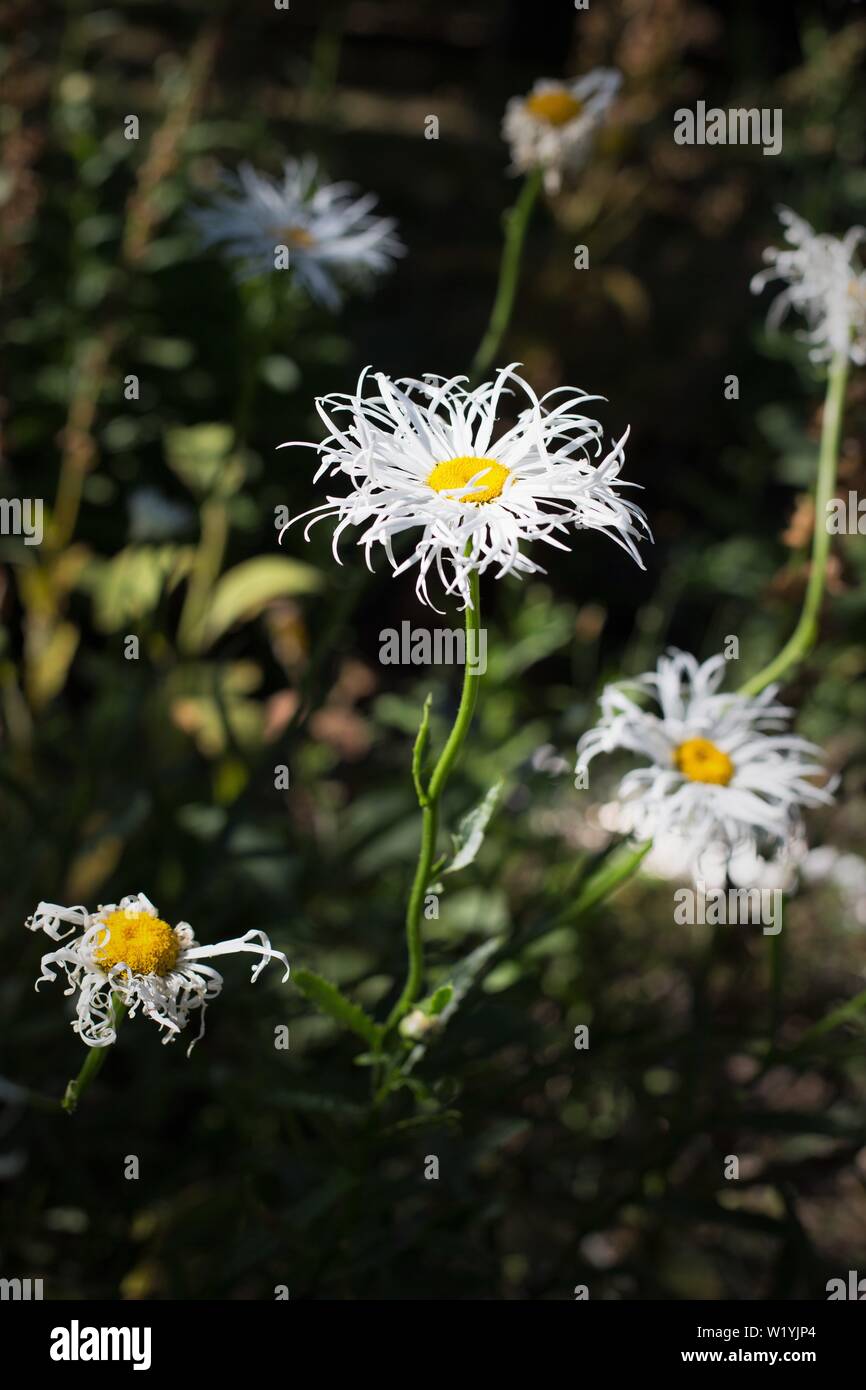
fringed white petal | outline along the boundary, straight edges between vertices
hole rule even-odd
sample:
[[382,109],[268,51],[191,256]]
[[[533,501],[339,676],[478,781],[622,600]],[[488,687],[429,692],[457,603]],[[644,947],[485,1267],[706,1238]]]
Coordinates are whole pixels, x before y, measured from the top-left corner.
[[[511,363],[490,381],[470,389],[464,377],[392,380],[364,369],[355,394],[335,394],[316,402],[330,433],[318,447],[322,461],[315,475],[342,479],[351,489],[343,495],[329,493],[326,502],[288,523],[307,522],[307,527],[329,516],[335,521],[333,551],[339,561],[338,544],[348,526],[361,528],[358,542],[371,569],[373,548],[380,545],[396,575],[416,568],[419,600],[439,611],[427,588],[431,575],[466,608],[471,603],[470,576],[492,570],[498,578],[544,572],[522,547],[537,540],[563,551],[572,532],[595,530],[615,541],[640,565],[637,543],[650,532],[641,508],[620,494],[629,484],[620,478],[627,432],[604,455],[601,424],[584,412],[593,396],[560,388],[540,400]],[[433,470],[443,461],[478,458],[479,466],[464,481],[440,491],[428,483]],[[499,495],[480,503],[469,500],[490,458],[507,470]],[[393,552],[393,540],[411,528],[421,531],[412,551],[398,562]],[[495,439],[496,418],[507,402],[514,422]],[[525,405],[511,403],[516,395],[524,396]]]

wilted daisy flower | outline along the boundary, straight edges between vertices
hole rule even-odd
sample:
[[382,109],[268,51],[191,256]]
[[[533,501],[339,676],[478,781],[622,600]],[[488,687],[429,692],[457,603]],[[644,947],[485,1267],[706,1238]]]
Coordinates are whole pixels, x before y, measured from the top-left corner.
[[228,255],[236,259],[238,279],[246,279],[275,271],[279,247],[288,250],[289,271],[312,297],[332,310],[340,306],[345,288],[363,288],[377,275],[389,270],[404,248],[394,232],[394,219],[370,216],[378,200],[375,194],[359,195],[351,183],[321,183],[317,161],[312,157],[285,160],[282,181],[277,181],[242,163],[237,174],[223,173],[224,193],[216,198],[211,207],[192,213],[205,244],[222,244]]
[[785,731],[792,710],[775,702],[776,687],[769,687],[756,697],[719,692],[727,663],[721,654],[701,664],[690,654],[673,650],[659,659],[657,669],[630,682],[636,695],[649,695],[658,709],[643,709],[621,684],[608,686],[601,696],[601,720],[578,743],[578,767],[584,768],[594,756],[623,748],[649,761],[648,765],[630,770],[618,787],[619,826],[642,839],[675,836],[683,841],[683,859],[695,865],[721,857],[728,866],[747,854],[764,854],[789,845],[800,830],[800,809],[831,801],[831,793],[806,780],[823,772],[816,746]]
[[564,175],[574,173],[587,159],[596,133],[604,121],[621,83],[621,76],[616,70],[598,68],[571,82],[542,79],[537,82],[528,96],[510,98],[503,121],[503,136],[510,145],[514,172],[525,172],[537,168],[543,169],[545,188],[552,193],[558,192]]
[[88,1046],[99,1048],[114,1043],[116,1036],[112,1015],[112,995],[117,996],[133,1017],[138,1009],[166,1032],[163,1042],[174,1041],[194,1010],[201,1009],[201,1027],[189,1050],[203,1034],[206,1004],[222,992],[222,975],[201,961],[226,954],[249,952],[261,957],[251,973],[254,982],[268,961],[279,960],[285,967],[285,980],[290,970],[284,954],[271,948],[268,938],[260,931],[249,931],[241,937],[207,946],[197,944],[191,927],[184,921],[173,927],[159,917],[153,904],[142,894],[126,896],[119,903],[102,906],[92,915],[82,906],[68,908],[41,901],[26,925],[32,930],[42,930],[56,942],[80,930],[77,938],[42,957],[39,983],[56,979],[56,967],[67,972],[67,995],[78,994],[75,1023],[71,1026]]
[[760,292],[773,280],[786,281],[787,285],[772,303],[768,321],[773,328],[779,325],[790,308],[798,310],[805,318],[809,331],[802,335],[811,344],[810,357],[817,362],[829,360],[835,355],[847,353],[854,363],[866,364],[866,272],[855,263],[854,252],[866,235],[866,228],[852,227],[841,240],[826,234],[817,234],[807,222],[789,209],[779,208],[779,217],[785,229],[785,238],[793,249],[768,248],[763,254],[770,268],[755,275],[750,283],[753,292]]
[[[325,396],[316,405],[331,434],[316,447],[324,458],[315,478],[327,474],[351,485],[347,495],[329,495],[326,502],[305,514],[314,520],[335,517],[334,553],[339,562],[338,543],[347,526],[365,526],[357,543],[364,546],[369,567],[372,548],[381,544],[396,574],[418,565],[417,594],[432,606],[426,587],[430,571],[435,570],[447,593],[461,596],[464,608],[471,605],[469,575],[495,568],[497,579],[508,573],[533,574],[541,570],[521,549],[522,543],[540,540],[565,551],[570,529],[593,529],[609,535],[641,564],[634,541],[648,529],[642,510],[619,496],[616,489],[630,485],[619,480],[627,431],[597,463],[591,460],[603,452],[601,424],[581,411],[595,397],[560,387],[540,399],[510,365],[498,372],[495,379],[470,390],[465,377],[392,380],[382,374],[361,374],[356,393]],[[498,413],[510,382],[528,401],[511,426],[494,439]],[[392,550],[394,538],[416,527],[421,533],[411,553],[399,564]],[[379,390],[363,394],[372,381]]]

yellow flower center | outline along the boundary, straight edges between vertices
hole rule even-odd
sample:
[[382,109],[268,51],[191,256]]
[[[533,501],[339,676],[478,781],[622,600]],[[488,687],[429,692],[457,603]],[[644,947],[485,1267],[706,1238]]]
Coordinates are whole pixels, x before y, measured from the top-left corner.
[[460,502],[478,504],[491,501],[500,496],[506,480],[510,474],[510,470],[491,457],[463,456],[437,463],[427,478],[428,485],[439,493],[464,487],[477,477],[477,485],[468,493],[454,499]]
[[526,109],[537,119],[555,127],[563,126],[578,116],[583,111],[583,103],[570,94],[566,89],[560,88],[534,93],[526,99]]
[[106,930],[100,934],[98,946],[94,953],[95,958],[106,971],[123,962],[133,973],[166,975],[174,969],[181,946],[173,928],[164,921],[144,913],[119,909],[108,914],[102,923]]
[[734,772],[734,765],[730,757],[709,740],[696,736],[685,741],[674,750],[673,759],[679,771],[689,780],[720,785],[728,785]]
[[304,228],[296,226],[288,226],[277,229],[277,235],[286,246],[304,249],[312,247],[315,243],[313,236]]

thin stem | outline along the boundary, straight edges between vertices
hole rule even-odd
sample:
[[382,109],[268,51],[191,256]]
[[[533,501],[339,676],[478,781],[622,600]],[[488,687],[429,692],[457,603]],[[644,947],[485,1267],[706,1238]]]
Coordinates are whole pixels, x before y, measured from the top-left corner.
[[837,353],[830,365],[823,416],[815,500],[814,532],[809,577],[800,618],[790,638],[780,652],[754,677],[742,686],[741,693],[748,695],[757,694],[802,661],[815,644],[825,586],[830,548],[830,535],[827,524],[827,506],[834,493],[849,363],[847,353]]
[[464,677],[460,703],[454,725],[429,782],[428,799],[434,803],[438,800],[469,729],[476,704],[481,675],[475,659],[479,650],[480,618],[479,576],[475,569],[469,574],[470,604],[465,611],[465,627],[466,639]]
[[406,935],[408,954],[408,972],[404,988],[384,1027],[385,1035],[396,1025],[418,997],[423,979],[423,946],[421,923],[425,895],[431,879],[437,839],[439,801],[471,724],[481,677],[470,657],[477,652],[480,627],[480,605],[478,571],[470,571],[470,602],[465,611],[466,643],[464,677],[460,703],[454,724],[425,791],[420,766],[425,744],[428,709],[426,705],[413,760],[413,774],[422,810],[422,834],[419,856],[406,913]]
[[488,325],[472,363],[470,374],[473,379],[480,377],[490,366],[497,353],[510,321],[515,298],[525,237],[531,214],[542,185],[542,170],[536,169],[526,177],[516,204],[504,215],[505,235],[496,294]]
[[[109,1047],[95,1048],[91,1047],[77,1077],[69,1082],[62,1103],[62,1108],[69,1114],[74,1113],[82,1096],[103,1066]],[[115,993],[112,997],[112,1021],[116,1031],[126,1013],[126,1007]]]
[[784,981],[784,953],[783,949],[785,900],[783,895],[781,919],[778,925],[780,929],[770,938],[770,1012],[769,1043],[771,1052],[776,1047],[782,1013]]

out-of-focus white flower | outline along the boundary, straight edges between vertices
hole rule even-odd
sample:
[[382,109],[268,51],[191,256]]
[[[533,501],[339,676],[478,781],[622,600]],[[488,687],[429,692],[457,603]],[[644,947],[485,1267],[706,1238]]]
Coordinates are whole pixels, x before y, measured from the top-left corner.
[[802,335],[810,344],[810,357],[817,362],[830,360],[834,355],[847,353],[854,363],[866,364],[866,272],[855,261],[854,252],[866,235],[864,227],[852,227],[842,239],[825,234],[817,234],[807,221],[783,206],[778,212],[790,249],[767,248],[763,254],[770,267],[754,275],[751,284],[753,292],[759,293],[773,280],[786,281],[786,286],[773,302],[768,318],[771,327],[778,327],[790,308],[801,312],[809,330]]
[[216,197],[210,207],[194,211],[192,216],[206,245],[220,244],[235,261],[239,280],[275,272],[278,247],[288,250],[289,271],[310,296],[332,310],[340,307],[345,289],[365,288],[376,276],[390,269],[404,248],[395,233],[395,220],[370,215],[378,200],[375,194],[359,194],[352,183],[322,183],[316,158],[287,159],[279,182],[243,163],[236,174],[223,173],[224,192]]
[[215,969],[201,962],[221,955],[248,952],[261,957],[251,973],[254,982],[268,961],[279,960],[285,967],[284,980],[290,974],[285,954],[271,948],[268,938],[261,931],[250,930],[241,937],[207,946],[197,944],[191,927],[183,921],[173,928],[159,917],[153,904],[142,894],[125,896],[118,904],[107,904],[91,914],[84,906],[66,907],[42,901],[26,924],[31,930],[42,930],[57,943],[79,930],[82,934],[42,957],[39,983],[55,980],[57,967],[67,973],[67,995],[77,994],[76,1018],[71,1027],[89,1047],[109,1047],[116,1039],[111,998],[116,995],[133,1017],[139,1008],[165,1032],[164,1042],[174,1041],[194,1010],[201,1010],[201,1027],[189,1050],[203,1034],[206,1004],[221,993],[224,980]]
[[831,846],[822,846],[809,852],[802,862],[802,874],[805,882],[815,884],[828,883],[839,893],[846,916],[843,925],[854,924],[859,927],[866,927],[866,860],[853,853],[843,853]]
[[552,777],[558,776],[571,771],[571,762],[559,755],[553,744],[547,743],[536,748],[531,757],[531,764],[533,771],[546,774]]
[[[464,608],[470,604],[469,574],[494,568],[497,578],[541,572],[521,547],[537,539],[564,551],[571,530],[597,530],[611,537],[641,565],[635,542],[649,530],[642,510],[619,496],[617,489],[631,485],[620,480],[627,431],[598,462],[592,459],[603,452],[601,424],[581,411],[594,397],[562,387],[539,399],[511,365],[499,371],[495,379],[470,390],[464,377],[393,380],[375,373],[376,393],[364,395],[370,377],[364,371],[354,394],[328,395],[316,403],[330,434],[317,448],[324,458],[315,478],[328,474],[351,484],[349,494],[333,497],[304,515],[316,520],[335,517],[334,556],[343,531],[350,526],[366,526],[357,543],[364,546],[368,567],[373,546],[381,545],[396,574],[418,565],[416,590],[422,602],[431,604],[426,585],[433,569],[447,592],[461,596]],[[512,384],[528,401],[510,428],[494,438],[499,409]],[[392,550],[394,538],[416,527],[422,532],[411,554],[399,564]]]
[[[767,856],[759,854],[752,843],[741,844],[731,852],[717,844],[695,854],[691,842],[679,834],[662,832],[653,839],[652,847],[641,865],[641,871],[657,878],[686,882],[700,879],[709,889],[724,889],[729,882],[735,886],[792,892],[796,886],[800,862],[805,849],[805,843],[800,835],[795,835],[781,845],[775,853]],[[622,818],[622,825],[628,827],[628,816]]]
[[605,119],[621,84],[621,76],[616,70],[598,68],[572,82],[543,79],[537,82],[528,96],[511,98],[507,104],[503,122],[503,135],[510,146],[514,171],[523,173],[536,168],[543,169],[545,187],[549,193],[558,193],[564,176],[575,173],[588,158],[595,135]]
[[[660,855],[671,855],[671,838],[680,842],[681,868],[705,879],[713,864],[738,877],[759,872],[759,860],[776,866],[767,873],[776,874],[800,832],[801,809],[831,802],[832,793],[806,780],[823,772],[818,747],[785,731],[792,711],[775,700],[777,687],[769,687],[756,697],[719,692],[727,663],[721,654],[701,664],[690,654],[674,650],[660,658],[656,669],[626,684],[606,686],[601,698],[601,719],[578,743],[578,767],[584,768],[596,755],[622,749],[648,760],[648,765],[630,770],[621,780],[617,796],[618,827],[643,839],[661,837]],[[628,691],[629,685],[636,697],[650,696],[658,710],[644,709]]]

